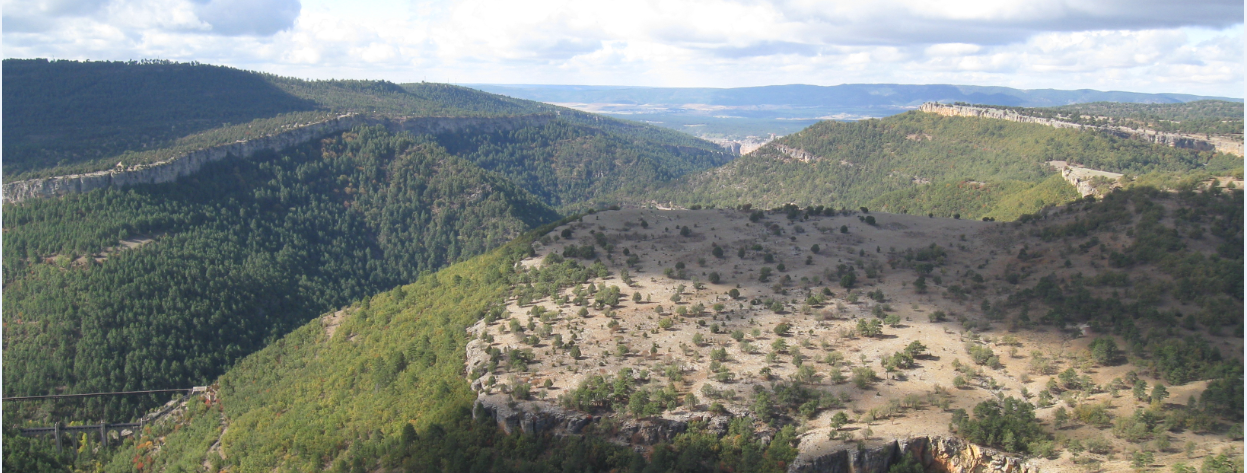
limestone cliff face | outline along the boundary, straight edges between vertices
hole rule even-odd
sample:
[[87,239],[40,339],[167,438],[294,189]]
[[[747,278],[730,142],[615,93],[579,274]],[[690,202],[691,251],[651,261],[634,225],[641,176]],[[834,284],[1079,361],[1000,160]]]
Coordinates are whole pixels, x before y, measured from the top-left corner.
[[[633,446],[647,446],[670,441],[688,429],[688,421],[659,418],[627,419],[612,424],[609,428],[603,427],[602,420],[606,417],[597,417],[559,406],[553,403],[536,401],[512,402],[508,394],[481,394],[472,413],[475,418],[483,415],[493,420],[508,434],[519,432],[530,434],[574,435],[585,433],[587,428],[593,427],[592,433],[621,444]],[[726,432],[728,421],[726,417],[708,419],[709,430]]]
[[221,160],[229,156],[248,157],[262,150],[276,150],[300,144],[333,133],[343,131],[364,122],[360,115],[344,115],[336,118],[303,126],[289,131],[250,140],[241,140],[230,144],[199,150],[158,162],[89,173],[58,176],[7,183],[3,185],[3,203],[15,203],[34,198],[50,197],[83,192],[106,187],[169,182],[194,173],[208,163]]
[[1028,116],[1009,110],[959,105],[950,105],[928,102],[919,107],[919,111],[946,116],[966,116],[999,119],[1024,123],[1035,123],[1057,128],[1090,129],[1099,130],[1125,138],[1133,138],[1142,139],[1151,143],[1204,151],[1213,150],[1244,157],[1244,145],[1241,137],[1215,135],[1211,136],[1163,132],[1152,130],[1140,130],[1116,126],[1092,126],[1044,118]]
[[802,149],[789,147],[782,145],[776,145],[776,149],[793,160],[795,160],[808,163],[808,162],[815,161],[819,159],[817,156]]
[[[936,473],[1038,473],[1038,468],[1003,452],[975,445],[955,437],[925,436],[874,443],[860,448],[856,445],[826,442],[812,445],[803,442],[798,456],[789,466],[788,473],[886,473],[890,467],[910,453],[919,459],[927,472]],[[567,435],[598,435],[617,443],[639,448],[670,441],[687,430],[690,422],[704,422],[708,432],[718,435],[726,434],[730,416],[694,417],[676,419],[654,418],[620,420],[607,427],[603,417],[596,417],[547,402],[537,401],[512,402],[508,394],[482,394],[480,394],[473,410],[474,418],[484,416],[494,421],[507,433]],[[759,441],[769,442],[769,435],[763,434]]]
[[247,158],[261,151],[275,151],[298,145],[365,124],[380,124],[395,132],[406,131],[415,134],[439,134],[469,130],[486,133],[510,130],[525,126],[548,124],[553,119],[552,115],[541,115],[497,118],[479,117],[415,117],[381,118],[352,114],[310,124],[285,132],[194,151],[162,161],[89,173],[47,177],[3,184],[3,203],[18,203],[29,199],[60,196],[114,186],[121,187],[139,184],[167,183],[195,173],[208,163],[232,157]]
[[1123,175],[1119,173],[1115,173],[1070,165],[1067,161],[1051,161],[1046,163],[1060,172],[1062,177],[1077,189],[1081,196],[1093,195],[1103,195],[1113,189],[1121,187],[1119,180]]
[[1038,468],[1019,459],[995,450],[981,447],[957,438],[929,436],[900,439],[862,447],[847,445],[842,449],[832,449],[822,452],[802,452],[789,468],[789,473],[886,473],[892,465],[902,460],[905,455],[912,454],[918,458],[926,472],[937,473],[1038,473]]

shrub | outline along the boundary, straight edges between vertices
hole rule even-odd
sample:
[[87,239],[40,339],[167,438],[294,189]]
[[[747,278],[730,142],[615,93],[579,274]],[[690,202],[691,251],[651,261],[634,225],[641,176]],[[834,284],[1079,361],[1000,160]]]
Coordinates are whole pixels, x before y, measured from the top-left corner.
[[774,333],[780,336],[787,336],[791,328],[790,324],[784,323],[779,323],[774,328]]
[[877,378],[876,373],[870,367],[857,367],[852,370],[851,380],[858,389],[865,389],[871,386]]

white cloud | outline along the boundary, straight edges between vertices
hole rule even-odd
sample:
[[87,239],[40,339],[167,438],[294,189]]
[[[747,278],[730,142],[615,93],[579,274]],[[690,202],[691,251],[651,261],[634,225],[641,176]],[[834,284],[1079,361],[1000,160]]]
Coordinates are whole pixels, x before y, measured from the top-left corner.
[[930,2],[923,0],[850,1],[785,0],[700,0],[625,2],[470,0],[393,3],[381,0],[141,0],[5,0],[4,7],[5,57],[120,59],[151,57],[212,62],[305,77],[345,77],[468,82],[569,83],[686,86],[739,86],[790,83],[832,84],[858,82],[951,83],[1041,88],[1088,88],[1243,96],[1243,3],[1219,0],[1181,4],[1156,0],[1085,2],[1023,0]]

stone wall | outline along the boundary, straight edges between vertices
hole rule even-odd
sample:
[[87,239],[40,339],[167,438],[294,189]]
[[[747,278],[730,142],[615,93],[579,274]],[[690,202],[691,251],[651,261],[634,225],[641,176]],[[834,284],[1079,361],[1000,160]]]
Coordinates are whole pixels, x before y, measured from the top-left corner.
[[1085,125],[1057,120],[1023,115],[1011,110],[959,105],[951,105],[929,102],[920,106],[919,111],[946,116],[963,116],[989,118],[1025,123],[1035,123],[1057,128],[1090,129],[1098,130],[1125,138],[1133,138],[1142,139],[1151,143],[1204,151],[1213,150],[1244,157],[1242,136],[1201,135],[1163,132],[1152,130],[1139,130],[1117,126],[1104,126],[1100,127]]
[[230,157],[247,158],[261,151],[275,151],[295,146],[361,125],[370,124],[382,124],[393,132],[406,131],[415,134],[439,134],[470,130],[485,133],[510,130],[525,126],[548,124],[555,117],[547,114],[527,116],[495,118],[481,117],[414,117],[382,118],[353,114],[310,124],[285,132],[194,151],[162,161],[82,174],[76,174],[33,179],[3,184],[3,203],[18,203],[29,199],[60,196],[114,186],[121,187],[132,185],[171,182],[199,171],[205,164]]

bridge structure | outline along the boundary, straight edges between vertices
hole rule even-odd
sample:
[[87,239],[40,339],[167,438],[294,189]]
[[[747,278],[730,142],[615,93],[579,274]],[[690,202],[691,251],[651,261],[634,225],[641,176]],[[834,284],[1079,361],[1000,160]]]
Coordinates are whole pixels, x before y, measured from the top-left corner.
[[[157,420],[170,412],[177,407],[179,403],[173,403],[155,414],[142,417],[139,422],[123,423],[103,423],[91,425],[71,426],[64,426],[60,421],[49,427],[20,428],[20,435],[31,437],[50,435],[54,437],[58,453],[63,449],[62,438],[67,434],[86,432],[99,434],[99,439],[102,445],[108,445],[108,432],[115,430],[119,431],[129,429],[140,431],[147,423]],[[68,399],[110,396],[170,393],[183,393],[183,399],[195,393],[207,391],[207,386],[198,386],[193,388],[118,392],[90,393],[58,395],[7,397],[1,400],[6,401],[31,401],[57,399]]]

